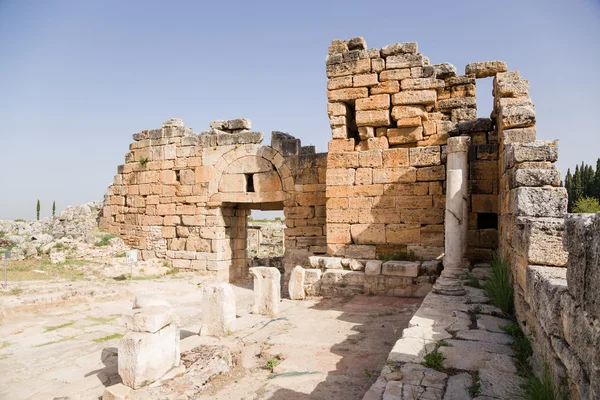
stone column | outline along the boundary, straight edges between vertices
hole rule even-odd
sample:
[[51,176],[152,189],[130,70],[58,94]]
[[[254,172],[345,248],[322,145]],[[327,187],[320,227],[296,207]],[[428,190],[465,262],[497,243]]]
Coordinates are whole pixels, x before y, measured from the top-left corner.
[[445,245],[444,268],[440,277],[434,286],[434,292],[449,295],[461,295],[465,293],[464,289],[458,279],[464,272],[466,258],[468,218],[468,169],[467,156],[470,144],[470,137],[464,136],[448,138],[447,153],[447,165],[445,221]]
[[281,297],[280,298],[281,275],[278,269],[271,267],[254,267],[249,269],[250,273],[254,276],[254,298],[253,313],[274,316],[279,313],[279,305]]
[[295,266],[291,273],[288,288],[290,299],[295,300],[302,300],[306,297],[304,288],[305,278],[305,269],[300,266]]
[[227,283],[212,283],[204,286],[203,291],[202,318],[202,325],[200,331],[200,336],[213,336],[220,337],[225,336],[231,333],[235,330],[236,314],[236,301],[232,286]]

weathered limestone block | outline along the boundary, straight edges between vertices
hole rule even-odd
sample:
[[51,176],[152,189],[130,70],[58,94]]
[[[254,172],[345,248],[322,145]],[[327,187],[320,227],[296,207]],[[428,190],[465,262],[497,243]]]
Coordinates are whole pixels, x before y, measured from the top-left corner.
[[506,146],[504,160],[504,164],[506,168],[512,168],[514,165],[525,162],[555,162],[558,158],[558,140],[550,141],[537,140],[529,143],[513,143]]
[[396,43],[385,46],[381,48],[381,57],[385,57],[402,54],[416,54],[418,50],[418,44],[415,42],[406,42],[404,43]]
[[304,288],[305,282],[305,269],[300,266],[295,266],[292,270],[290,277],[288,288],[290,299],[295,300],[302,300],[306,297]]
[[368,260],[365,265],[365,274],[368,275],[380,275],[381,273],[382,266],[383,262],[378,260]]
[[567,194],[565,188],[545,187],[534,188],[530,187],[522,187],[511,190],[513,213],[517,216],[548,217],[563,218],[566,213],[567,207]]
[[254,267],[249,269],[250,273],[254,276],[254,298],[253,313],[272,316],[279,314],[280,292],[280,282],[281,274],[275,267]]
[[484,78],[493,76],[499,73],[505,72],[508,70],[506,62],[495,60],[496,61],[478,62],[470,63],[466,65],[465,70],[465,75],[474,75],[478,78]]
[[222,146],[229,145],[250,144],[254,144],[261,143],[265,135],[261,132],[244,132],[242,133],[218,133],[216,136],[217,141],[217,145]]
[[436,108],[438,111],[447,112],[451,111],[452,109],[463,108],[476,108],[476,99],[473,97],[469,97],[465,98],[454,98],[443,100],[439,100],[436,105]]
[[439,146],[428,146],[424,147],[418,147],[409,149],[410,155],[410,165],[416,167],[432,166],[441,164],[441,155]]
[[356,111],[356,125],[360,127],[361,126],[369,126],[373,127],[388,126],[391,124],[390,114],[389,110],[385,109],[385,110]]
[[513,233],[513,247],[528,259],[526,264],[556,266],[560,267],[567,266],[568,254],[563,248],[564,220],[561,218],[540,218],[518,217],[515,222],[515,230]]
[[462,121],[458,123],[458,129],[460,133],[467,133],[471,134],[477,132],[487,132],[492,130],[492,120],[488,118],[478,118],[473,120],[467,121]]
[[525,187],[548,186],[553,186],[557,187],[560,186],[561,178],[560,171],[555,167],[553,168],[520,168],[515,170],[512,174],[510,188],[525,186]]
[[392,103],[395,105],[401,105],[418,104],[425,105],[434,104],[437,98],[437,92],[434,90],[416,90],[414,91],[404,91],[397,93],[392,96]]
[[382,264],[382,274],[385,275],[401,276],[412,277],[418,277],[420,262],[400,261],[387,261]]
[[383,109],[387,110],[390,106],[390,96],[387,94],[381,94],[377,95],[371,95],[370,97],[362,99],[357,99],[355,105],[357,111],[377,110],[381,110]]
[[406,91],[417,90],[423,90],[443,88],[445,86],[445,82],[443,80],[434,78],[410,78],[402,80],[400,85],[403,92]]
[[502,130],[511,128],[528,127],[535,125],[536,119],[535,110],[532,102],[528,99],[517,102],[512,102],[508,103],[503,100],[513,100],[511,99],[500,99],[498,122],[499,120],[499,129]]
[[569,252],[568,259],[567,279],[569,291],[582,306],[584,310],[588,312],[595,318],[600,319],[600,217],[600,213],[593,215],[585,215],[570,214],[566,219],[565,248]]
[[200,331],[200,336],[211,336],[222,337],[231,333],[235,330],[236,314],[236,303],[235,294],[231,285],[227,283],[210,283],[203,287],[202,324]]
[[401,69],[406,68],[424,66],[424,58],[422,54],[399,54],[397,55],[391,55],[386,58],[386,67],[389,69]]
[[148,307],[135,312],[131,315],[127,316],[126,321],[127,326],[130,331],[123,338],[119,344],[118,357],[118,372],[124,384],[134,389],[147,385],[159,379],[174,367],[178,366],[180,362],[179,342],[180,338],[179,320],[170,307]]
[[561,268],[529,265],[526,270],[527,276],[527,280],[525,296],[536,318],[544,330],[548,335],[563,336],[561,320],[561,297],[562,293],[567,291],[566,268]]

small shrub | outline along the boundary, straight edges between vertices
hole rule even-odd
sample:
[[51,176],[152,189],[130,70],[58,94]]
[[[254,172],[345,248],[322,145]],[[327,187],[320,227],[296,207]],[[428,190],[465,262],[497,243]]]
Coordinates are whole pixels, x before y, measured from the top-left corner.
[[122,252],[120,252],[115,255],[115,257],[120,258],[126,257],[126,252],[124,251]]
[[471,307],[468,311],[468,313],[470,317],[471,322],[474,324],[476,324],[478,319],[479,319],[479,314],[481,313],[482,309],[480,305],[475,305],[477,306]]
[[40,202],[38,198],[36,208],[36,219],[39,220],[40,218]]
[[499,255],[497,252],[492,255],[491,265],[492,269],[491,274],[483,286],[486,295],[494,305],[507,314],[513,314],[514,308],[514,293],[513,282],[510,267],[507,260]]
[[439,371],[443,370],[443,363],[445,359],[444,355],[438,351],[438,347],[437,345],[433,352],[425,354],[424,359],[423,366],[434,369]]
[[140,166],[144,168],[146,167],[149,161],[149,158],[147,157],[141,157],[139,161]]
[[597,198],[589,197],[584,197],[575,201],[575,203],[573,206],[573,213],[596,213],[600,212],[600,203]]
[[178,273],[179,272],[177,268],[175,268],[171,267],[171,269],[170,267],[168,271],[167,269],[166,275],[174,275]]
[[95,246],[99,247],[108,245],[109,244],[109,240],[114,238],[117,237],[111,234],[106,234],[102,236],[101,240],[95,243]]
[[63,243],[58,243],[53,247],[57,250],[63,250],[65,247]]

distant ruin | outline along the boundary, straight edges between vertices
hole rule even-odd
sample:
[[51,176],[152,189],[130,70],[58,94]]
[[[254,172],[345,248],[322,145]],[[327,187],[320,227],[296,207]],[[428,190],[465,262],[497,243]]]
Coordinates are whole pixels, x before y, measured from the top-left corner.
[[[320,270],[306,284],[345,285],[358,291],[423,297],[430,289],[440,271],[424,262],[447,259],[436,290],[451,291],[450,281],[456,278],[447,264],[450,251],[461,265],[486,259],[497,249],[508,258],[517,284],[517,319],[529,321],[525,330],[536,338],[536,360],[544,360],[557,376],[567,376],[580,393],[598,389],[598,360],[584,364],[577,357],[582,345],[546,323],[549,316],[536,309],[536,297],[549,295],[550,286],[539,283],[542,270],[564,279],[569,256],[563,245],[567,198],[554,162],[558,159],[557,141],[536,141],[535,110],[528,94],[529,82],[501,61],[468,63],[462,76],[451,63],[431,64],[414,43],[400,43],[369,50],[363,38],[334,40],[326,60],[328,107],[332,136],[327,153],[316,153],[313,146],[302,146],[300,140],[286,133],[273,132],[271,146],[262,146],[263,133],[250,131],[250,120],[242,119],[210,122],[210,130],[196,135],[177,118],[164,122],[162,128],[134,133],[134,141],[105,198],[100,225],[140,250],[143,258],[166,258],[175,267],[213,276],[217,281],[231,281],[247,276],[246,244],[249,209],[284,210],[286,227],[284,265],[287,276],[296,265]],[[493,110],[490,118],[476,118],[476,79],[493,77]],[[413,255],[418,261],[413,268],[374,264],[375,259],[398,254]],[[584,315],[594,323],[579,326],[592,338],[597,331],[598,312]],[[449,142],[453,152],[464,152],[455,164],[449,165]],[[586,344],[600,354],[598,341]]]

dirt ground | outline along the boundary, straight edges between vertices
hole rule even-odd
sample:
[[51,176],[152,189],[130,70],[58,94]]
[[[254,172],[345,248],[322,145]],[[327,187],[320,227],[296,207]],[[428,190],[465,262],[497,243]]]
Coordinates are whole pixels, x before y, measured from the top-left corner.
[[[237,330],[220,341],[236,351],[235,366],[228,374],[218,376],[206,385],[202,394],[190,397],[185,386],[177,386],[177,380],[157,388],[147,388],[139,398],[152,398],[154,392],[161,399],[181,399],[192,398],[221,400],[252,399],[360,399],[375,379],[393,345],[419,306],[421,299],[361,296],[336,299],[282,300],[280,316],[273,318],[250,314],[253,298],[251,281],[234,284],[237,304]],[[162,296],[173,305],[181,320],[181,338],[196,336],[200,327],[203,278],[185,274],[177,274],[149,280],[129,281],[56,279],[49,281],[20,281],[18,293],[8,291],[1,298],[9,309],[0,328],[0,399],[12,400],[29,399],[52,399],[60,396],[79,395],[81,399],[100,399],[105,387],[121,382],[117,370],[117,349],[120,337],[126,332],[119,316],[130,311],[135,295],[144,293]],[[281,362],[271,370],[266,368],[266,362],[272,358]]]

